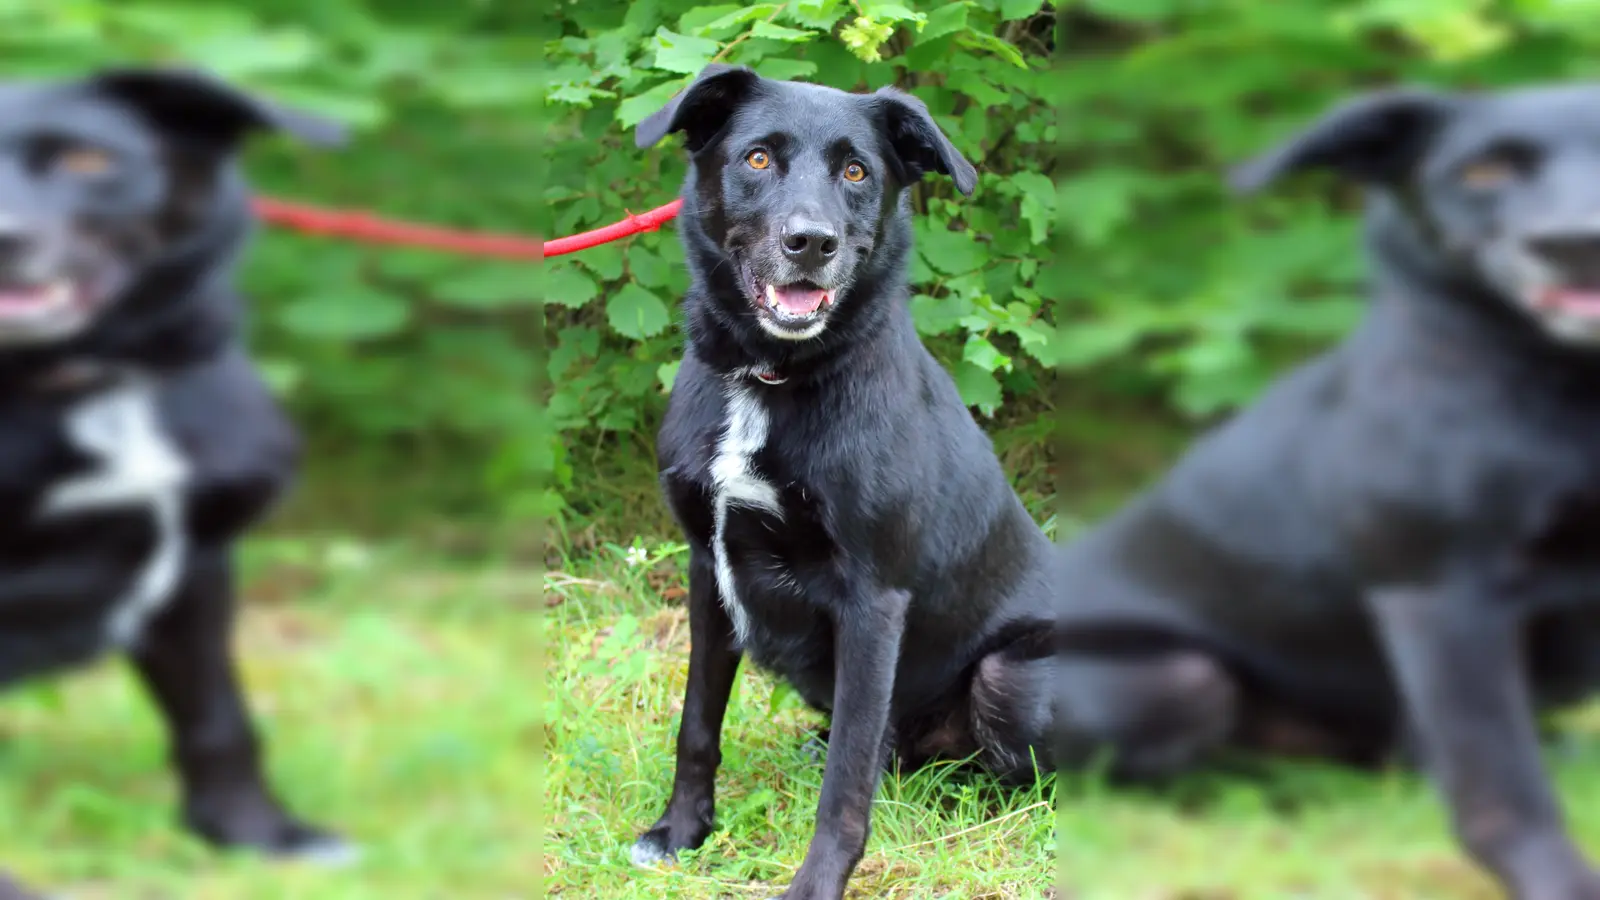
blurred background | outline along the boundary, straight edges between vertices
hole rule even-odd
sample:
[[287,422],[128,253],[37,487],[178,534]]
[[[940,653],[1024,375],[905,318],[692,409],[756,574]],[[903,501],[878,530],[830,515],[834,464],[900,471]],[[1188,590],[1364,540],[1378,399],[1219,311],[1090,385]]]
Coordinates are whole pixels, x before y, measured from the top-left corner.
[[[261,194],[460,227],[558,237],[671,201],[684,168],[675,144],[638,152],[630,130],[713,59],[856,91],[894,83],[921,96],[983,175],[973,199],[938,180],[920,186],[914,315],[930,347],[945,361],[1040,521],[1066,535],[1109,510],[1168,462],[1196,429],[1254,396],[1275,374],[1340,337],[1362,312],[1353,197],[1313,182],[1246,205],[1223,194],[1221,172],[1352,90],[1403,80],[1468,87],[1596,74],[1600,11],[1597,0],[795,0],[748,5],[701,0],[234,0],[0,0],[0,75],[74,75],[106,62],[185,62],[359,128],[355,146],[330,154],[260,142],[246,164]],[[280,785],[304,814],[337,825],[369,847],[364,865],[331,874],[213,858],[172,825],[171,794],[155,719],[115,666],[0,698],[0,820],[10,823],[0,865],[79,897],[763,897],[799,863],[821,772],[798,748],[814,719],[761,677],[744,678],[728,727],[718,837],[673,873],[633,874],[622,849],[665,800],[687,642],[679,543],[655,490],[653,437],[680,350],[676,303],[687,280],[673,227],[537,265],[370,246],[264,228],[243,270],[257,357],[311,442],[300,490],[245,550],[249,606],[239,640]],[[1458,859],[1430,794],[1414,780],[1300,766],[1259,778],[1205,776],[1163,793],[1106,795],[1090,777],[1016,792],[938,771],[889,784],[859,888],[876,897],[1052,897],[1054,801],[1082,897],[1490,897],[1487,885]],[[1600,788],[1594,725],[1564,744],[1563,791],[1571,798]],[[1600,813],[1573,809],[1579,831],[1600,837]]]

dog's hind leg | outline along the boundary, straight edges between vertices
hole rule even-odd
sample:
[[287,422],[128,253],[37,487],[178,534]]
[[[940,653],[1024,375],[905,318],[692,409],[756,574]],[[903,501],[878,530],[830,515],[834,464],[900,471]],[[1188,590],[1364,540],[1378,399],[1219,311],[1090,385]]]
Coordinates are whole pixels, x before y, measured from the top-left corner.
[[1134,779],[1159,778],[1177,774],[1226,742],[1235,731],[1242,703],[1240,687],[1216,659],[1201,651],[1177,649],[1132,656],[1065,655],[1054,660],[1053,718],[1055,763],[1064,767],[1079,767],[1105,760],[1113,777]]
[[[1052,654],[1041,655],[1024,640],[989,654],[978,663],[972,680],[966,711],[966,727],[972,748],[976,750],[981,764],[1004,780],[1029,780],[1054,768],[1051,740],[1053,715],[1052,686],[1056,680],[1057,660]],[[951,749],[966,756],[967,747],[946,749],[941,755],[950,755]]]

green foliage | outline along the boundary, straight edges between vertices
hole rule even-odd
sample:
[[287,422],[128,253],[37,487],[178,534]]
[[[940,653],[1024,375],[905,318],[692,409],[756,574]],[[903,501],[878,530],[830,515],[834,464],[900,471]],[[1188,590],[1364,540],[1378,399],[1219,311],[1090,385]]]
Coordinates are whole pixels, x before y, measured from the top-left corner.
[[[981,172],[976,196],[961,199],[943,178],[920,185],[912,310],[920,330],[978,412],[1039,408],[1053,367],[1130,403],[1161,402],[1200,416],[1246,401],[1286,364],[1340,336],[1362,311],[1351,196],[1292,188],[1246,204],[1223,193],[1221,171],[1280,138],[1345,92],[1398,79],[1471,86],[1591,74],[1600,32],[1600,3],[1577,0],[1223,0],[1086,0],[1060,5],[1036,0],[787,0],[749,5],[701,0],[571,0],[424,5],[394,0],[254,0],[224,6],[191,0],[0,0],[0,57],[8,74],[62,74],[111,61],[187,61],[362,129],[356,147],[336,155],[271,144],[252,152],[249,169],[263,192],[455,226],[557,236],[600,226],[675,197],[685,164],[676,142],[639,152],[629,132],[713,60],[751,65],[764,74],[865,91],[893,83],[918,95]],[[351,446],[447,450],[512,517],[543,515],[608,447],[636,455],[646,445],[622,440],[655,425],[681,349],[676,306],[687,277],[672,227],[535,266],[382,248],[269,231],[249,255],[245,285],[256,301],[254,344],[273,379],[308,425]]]
[[1062,20],[1056,99],[1063,112],[1058,178],[1059,261],[1040,291],[1061,301],[1054,354],[1065,369],[1138,396],[1157,392],[1190,414],[1211,414],[1252,398],[1285,364],[1343,334],[1362,312],[1362,284],[1353,195],[1285,186],[1269,196],[1245,201],[1224,195],[1224,169],[1281,140],[1347,93],[1398,80],[1461,88],[1593,75],[1600,36],[1600,4],[1589,2],[1454,0],[1310,0],[1198,3],[1181,0],[1085,0]]
[[[977,202],[958,202],[950,185],[931,179],[919,189],[916,321],[926,336],[934,338],[969,402],[988,414],[1002,404],[1006,385],[1026,390],[1045,366],[1053,329],[1046,301],[1030,287],[1053,226],[1054,188],[1044,170],[1053,126],[1047,98],[1049,21],[1040,2],[844,2],[832,0],[712,5],[665,0],[651,3],[587,3],[566,12],[563,36],[551,45],[553,143],[560,161],[548,192],[559,233],[582,230],[616,219],[621,210],[657,205],[675,196],[685,165],[675,141],[647,153],[632,149],[629,131],[713,61],[749,65],[769,77],[806,79],[853,91],[894,84],[918,94],[983,173]],[[675,372],[681,337],[669,327],[686,280],[675,236],[655,233],[633,239],[626,247],[589,251],[549,262],[546,314],[555,338],[550,363],[552,425],[572,438],[597,427],[626,431],[650,423]]]

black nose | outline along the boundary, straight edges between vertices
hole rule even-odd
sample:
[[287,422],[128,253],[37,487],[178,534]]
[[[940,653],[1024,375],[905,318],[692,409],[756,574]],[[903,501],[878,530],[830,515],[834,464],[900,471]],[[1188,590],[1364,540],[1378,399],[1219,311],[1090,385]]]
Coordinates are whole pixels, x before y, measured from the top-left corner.
[[809,219],[792,218],[785,224],[780,238],[785,255],[800,266],[812,269],[819,268],[828,262],[837,252],[839,244],[837,232],[829,226]]

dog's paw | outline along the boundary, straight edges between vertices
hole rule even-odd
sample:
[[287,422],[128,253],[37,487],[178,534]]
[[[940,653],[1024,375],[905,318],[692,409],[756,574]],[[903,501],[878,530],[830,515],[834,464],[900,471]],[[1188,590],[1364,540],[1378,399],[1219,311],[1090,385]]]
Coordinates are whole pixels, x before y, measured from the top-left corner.
[[297,837],[272,853],[276,858],[319,867],[338,868],[357,864],[364,854],[359,846],[334,835],[304,826],[300,826]]
[[191,811],[188,821],[191,828],[206,841],[219,848],[256,853],[275,860],[331,867],[349,865],[361,858],[358,848],[336,835],[293,818],[272,803],[256,801],[204,807]]
[[654,868],[664,864],[670,864],[676,861],[676,851],[670,847],[667,830],[658,828],[645,833],[631,846],[629,853],[631,861],[635,866],[646,868]]

